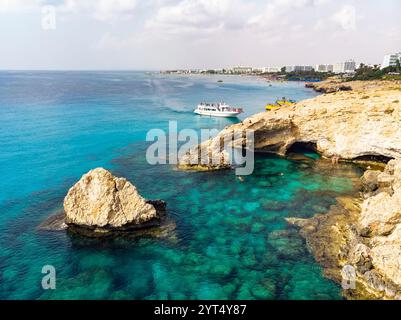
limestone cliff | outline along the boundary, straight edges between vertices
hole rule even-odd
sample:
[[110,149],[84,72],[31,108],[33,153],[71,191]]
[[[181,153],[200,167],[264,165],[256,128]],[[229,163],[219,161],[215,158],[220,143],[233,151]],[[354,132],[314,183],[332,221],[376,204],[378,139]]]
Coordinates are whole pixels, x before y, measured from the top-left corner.
[[[190,150],[179,162],[179,168],[210,170],[230,167],[231,162],[220,142],[231,138],[236,131],[254,130],[254,143],[255,151],[276,153],[284,156],[295,143],[305,143],[325,157],[343,160],[362,160],[368,159],[390,161],[383,172],[367,170],[362,178],[363,188],[360,199],[344,198],[338,199],[338,204],[332,207],[329,212],[320,214],[310,219],[287,219],[289,223],[298,226],[316,260],[323,265],[326,276],[341,283],[342,279],[342,268],[347,265],[352,266],[356,272],[356,290],[344,290],[345,297],[353,299],[379,298],[386,299],[401,299],[401,81],[350,82],[350,88],[327,90],[331,94],[324,94],[315,98],[302,101],[291,107],[283,107],[275,111],[265,112],[249,117],[242,122],[225,128],[218,136]],[[244,139],[240,137],[232,141],[233,147],[244,148]],[[210,159],[222,159],[219,163],[211,162]]]
[[[179,167],[183,168],[208,169],[216,169],[229,166],[230,159],[221,146],[224,139],[230,139],[233,133],[248,130],[254,130],[254,145],[256,151],[277,153],[283,156],[295,142],[309,143],[320,153],[325,157],[338,157],[342,159],[351,160],[371,156],[383,156],[389,158],[401,157],[401,83],[395,82],[381,84],[368,84],[356,86],[355,90],[321,95],[312,99],[302,101],[291,107],[283,107],[275,111],[263,112],[250,117],[239,123],[227,127],[216,137],[203,143],[189,151],[186,155],[179,160]],[[240,149],[244,144],[243,138],[233,139],[232,144]],[[211,163],[210,158],[224,159],[218,163]]]
[[395,85],[400,85],[395,81],[385,81],[381,80],[363,81],[345,81],[338,77],[332,77],[324,81],[319,82],[307,83],[305,86],[313,89],[318,92],[327,93],[331,93],[341,91],[352,91],[350,90],[359,91],[363,91],[372,89],[376,89],[380,90],[386,87],[390,88]]
[[291,218],[286,221],[299,227],[302,236],[306,238],[309,248],[314,255],[317,261],[323,265],[327,276],[341,283],[341,272],[344,265],[352,266],[356,272],[356,290],[350,289],[344,291],[345,296],[349,298],[365,298],[401,299],[401,181],[401,159],[390,161],[383,172],[369,170],[363,175],[364,191],[360,199],[338,199],[338,205],[332,207],[328,214],[321,214],[309,219],[301,219]]

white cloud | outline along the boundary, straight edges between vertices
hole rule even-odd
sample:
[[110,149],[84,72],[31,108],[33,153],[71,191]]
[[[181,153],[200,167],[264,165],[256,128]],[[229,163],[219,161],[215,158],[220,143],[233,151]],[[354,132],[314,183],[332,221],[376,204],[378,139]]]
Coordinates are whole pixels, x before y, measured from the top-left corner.
[[264,9],[258,11],[259,13],[250,17],[247,24],[254,32],[271,33],[286,33],[286,30],[293,31],[292,25],[297,24],[297,28],[298,30],[302,29],[302,24],[298,21],[294,21],[294,19],[298,19],[301,21],[305,22],[303,15],[298,13],[302,10],[307,10],[311,8],[321,6],[329,3],[332,0],[274,0],[265,5]]
[[325,29],[327,25],[326,20],[327,19],[318,19],[314,25],[313,28],[316,31],[321,31]]
[[45,5],[53,5],[57,8],[57,12],[63,14],[86,14],[98,20],[103,21],[119,20],[119,19],[132,16],[135,12],[138,5],[138,0],[66,0],[58,2],[45,0],[0,0],[0,12],[19,12],[36,10],[40,10],[41,7]]
[[354,6],[348,5],[344,5],[341,10],[337,12],[331,17],[332,21],[333,21],[340,26],[345,30],[355,30],[356,28],[356,9]]
[[159,8],[155,16],[148,20],[146,24],[146,28],[163,33],[176,34],[190,33],[193,32],[208,33],[220,30],[227,27],[232,28],[239,27],[244,24],[243,9],[247,6],[244,2],[233,0],[183,0],[177,3],[164,6]]
[[273,3],[274,6],[282,6],[299,8],[303,7],[320,5],[328,3],[331,0],[275,0]]
[[128,50],[134,48],[139,44],[143,44],[147,37],[142,35],[141,36],[135,35],[126,36],[122,37],[117,36],[107,31],[97,42],[92,45],[93,49],[99,49],[101,50],[106,49],[106,50],[110,49],[115,51],[118,50]]
[[40,5],[42,1],[40,0],[0,0],[0,13],[3,12],[18,12],[28,10],[32,10],[30,9],[36,8]]
[[290,24],[288,16],[292,15],[288,10],[292,8],[299,8],[317,6],[332,0],[273,0],[264,5],[264,2],[258,2],[235,0],[181,0],[179,2],[160,7],[155,15],[149,19],[145,26],[149,29],[164,34],[172,34],[176,35],[189,34],[208,35],[220,31],[227,31],[234,30],[236,31],[247,30],[264,33],[270,30],[276,30],[279,28]]
[[[287,23],[287,21],[284,16],[282,11],[280,11],[279,6],[273,4],[268,4],[260,13],[250,17],[248,20],[247,25],[252,28],[256,31],[268,31],[272,28],[279,25],[283,25]],[[279,4],[281,6],[286,4],[286,0],[281,0]]]
[[[396,51],[401,38],[399,20],[397,14],[400,10],[400,1],[387,0],[391,5],[375,6],[372,0],[154,0],[0,0],[0,15],[11,14],[14,19],[2,19],[2,28],[12,40],[2,54],[2,65],[38,66],[38,61],[45,61],[41,64],[46,67],[48,61],[57,61],[61,67],[68,68],[70,54],[65,49],[66,45],[77,51],[77,57],[73,63],[84,67],[135,66],[142,68],[158,66],[216,66],[234,64],[269,64],[331,62],[352,57],[373,61],[386,52]],[[56,6],[59,29],[45,37],[34,28],[40,28],[40,7],[46,3]],[[39,41],[45,42],[55,50],[45,53],[37,48]],[[371,18],[375,13],[383,18],[380,23],[372,23]],[[22,47],[26,48],[31,59],[22,59]],[[366,52],[366,44],[373,41],[377,44]],[[33,16],[24,20],[28,11]],[[15,28],[12,24],[20,25],[25,28]]]
[[138,0],[70,0],[65,0],[63,4],[59,6],[59,10],[63,13],[77,14],[78,13],[88,14],[98,20],[103,21],[112,21],[118,20],[122,18],[127,18],[133,15],[138,5]]

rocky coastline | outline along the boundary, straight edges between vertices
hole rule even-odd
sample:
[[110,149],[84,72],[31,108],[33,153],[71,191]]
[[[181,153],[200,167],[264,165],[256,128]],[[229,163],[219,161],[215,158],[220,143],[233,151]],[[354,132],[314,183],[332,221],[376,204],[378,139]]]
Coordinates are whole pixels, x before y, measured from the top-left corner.
[[305,84],[305,87],[313,89],[317,92],[324,93],[333,93],[343,91],[362,91],[374,89],[382,90],[385,88],[397,88],[401,83],[400,81],[387,81],[383,80],[361,81],[347,81],[340,78],[333,77],[326,80],[318,82],[310,82]]
[[[342,161],[369,160],[378,160],[386,162],[392,159],[401,157],[401,82],[384,82],[380,87],[376,82],[360,85],[358,90],[344,91],[321,95],[311,99],[301,101],[293,106],[284,106],[273,111],[259,113],[248,118],[239,123],[227,127],[215,137],[189,150],[179,161],[178,166],[183,169],[192,169],[213,170],[227,168],[232,164],[228,153],[222,147],[222,141],[230,141],[230,145],[236,148],[243,148],[246,143],[244,136],[238,134],[233,138],[234,133],[250,131],[254,132],[254,145],[255,151],[273,153],[284,156],[294,145],[301,144],[316,151],[326,158],[335,157]],[[211,161],[216,158],[220,161]]]
[[[350,86],[345,91],[338,87],[333,87],[334,83],[318,84],[317,91],[330,92],[311,99],[298,102],[294,107],[283,107],[275,111],[265,112],[249,117],[240,123],[225,128],[218,136],[199,145],[189,151],[179,162],[180,169],[205,170],[214,170],[230,168],[231,164],[228,153],[221,147],[221,141],[233,137],[233,132],[250,130],[254,131],[254,147],[256,152],[265,152],[278,154],[284,156],[296,145],[301,145],[317,152],[324,158],[332,159],[334,163],[345,161],[381,162],[386,164],[384,170],[367,170],[361,180],[361,192],[358,198],[339,198],[329,212],[320,214],[310,219],[288,219],[289,223],[297,227],[307,242],[308,248],[323,267],[326,276],[341,284],[344,266],[351,266],[355,272],[356,289],[344,290],[344,297],[351,299],[401,299],[401,83],[396,81],[356,81],[349,84],[343,83],[335,85]],[[245,144],[244,138],[231,139],[231,145],[237,148],[244,148]],[[219,163],[211,162],[211,158],[220,159]]]
[[372,170],[367,170],[361,179],[363,187],[360,198],[338,198],[338,204],[332,207],[328,213],[317,215],[309,219],[287,218],[289,223],[300,228],[300,234],[306,239],[308,247],[320,264],[324,266],[326,276],[342,284],[342,273],[345,267],[351,266],[355,273],[355,288],[345,288],[343,292],[344,296],[350,299],[401,299],[401,159],[389,161],[384,171]]
[[316,92],[325,93],[332,93],[340,91],[351,91],[352,87],[348,85],[335,81],[322,81],[324,82],[310,83],[306,83],[305,86],[306,88],[310,88],[316,91]]

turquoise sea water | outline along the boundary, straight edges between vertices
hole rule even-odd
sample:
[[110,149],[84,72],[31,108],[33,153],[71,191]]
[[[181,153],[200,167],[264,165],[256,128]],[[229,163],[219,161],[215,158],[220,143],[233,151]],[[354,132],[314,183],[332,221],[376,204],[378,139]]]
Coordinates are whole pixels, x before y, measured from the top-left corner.
[[[179,128],[214,128],[221,129],[236,120],[200,117],[191,112],[199,101],[223,101],[246,108],[246,116],[261,111],[266,102],[273,102],[277,97],[286,96],[299,100],[316,96],[301,83],[275,83],[270,87],[261,79],[240,77],[211,77],[197,76],[186,77],[155,75],[138,72],[0,72],[0,299],[314,299],[340,299],[340,287],[322,276],[322,271],[307,251],[304,241],[283,219],[290,216],[307,217],[326,211],[335,201],[336,196],[355,193],[354,179],[360,175],[360,170],[352,165],[334,167],[308,153],[301,161],[264,155],[257,155],[254,173],[240,181],[232,171],[204,173],[177,171],[174,166],[164,165],[152,166],[146,163],[146,132],[153,128],[168,129],[168,120],[177,120]],[[168,204],[168,213],[177,227],[165,238],[128,238],[89,240],[62,232],[46,232],[36,229],[42,221],[61,208],[63,198],[70,186],[89,170],[100,165],[132,181],[144,196],[151,199],[163,198]],[[41,287],[43,265],[53,265],[57,272],[57,290],[45,292]]]

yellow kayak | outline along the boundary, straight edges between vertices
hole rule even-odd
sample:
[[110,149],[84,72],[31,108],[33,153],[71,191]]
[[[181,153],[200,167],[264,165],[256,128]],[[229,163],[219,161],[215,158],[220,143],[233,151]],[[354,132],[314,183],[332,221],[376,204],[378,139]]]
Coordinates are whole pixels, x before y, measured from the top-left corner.
[[275,110],[280,108],[280,105],[272,104],[267,104],[265,107],[266,110],[269,111]]
[[281,99],[277,99],[275,103],[276,104],[267,104],[265,107],[266,110],[269,111],[275,110],[281,107],[289,106],[293,106],[296,102],[293,100],[288,100],[288,99],[284,97]]
[[280,106],[291,106],[295,104],[295,102],[291,100],[277,100],[276,103],[277,104]]

